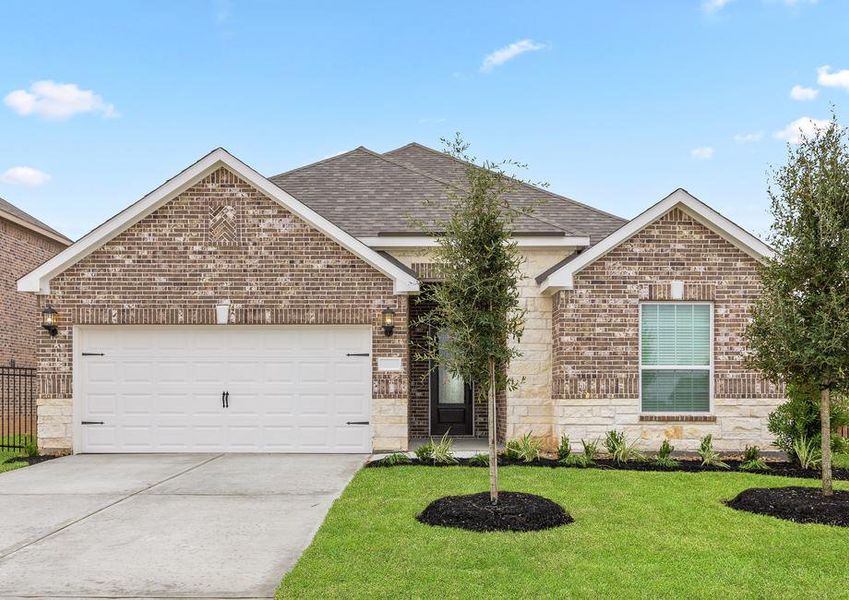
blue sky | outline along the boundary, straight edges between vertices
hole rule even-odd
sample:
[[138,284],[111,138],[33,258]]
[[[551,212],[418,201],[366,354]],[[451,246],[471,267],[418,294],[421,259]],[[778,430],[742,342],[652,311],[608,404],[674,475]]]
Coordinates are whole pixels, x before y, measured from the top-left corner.
[[5,0],[0,41],[0,195],[76,239],[216,146],[223,146],[267,176],[361,145],[383,152],[413,140],[438,148],[439,139],[460,130],[478,157],[518,159],[529,164],[528,177],[549,182],[552,190],[625,217],[632,217],[676,188],[682,186],[756,234],[765,234],[769,224],[765,171],[785,158],[787,126],[801,118],[826,119],[832,102],[845,123],[849,108],[849,3],[842,0],[701,0],[499,3],[491,2],[311,2],[291,3],[225,0],[66,3]]

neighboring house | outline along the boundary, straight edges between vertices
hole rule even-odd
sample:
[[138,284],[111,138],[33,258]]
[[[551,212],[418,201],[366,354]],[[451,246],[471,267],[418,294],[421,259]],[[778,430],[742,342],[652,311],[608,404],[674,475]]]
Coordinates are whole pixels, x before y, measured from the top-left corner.
[[[424,286],[440,284],[427,250],[435,244],[419,224],[444,216],[452,194],[464,185],[464,164],[439,152],[414,143],[381,155],[361,148],[267,179],[222,149],[212,152],[18,281],[20,290],[34,293],[57,310],[58,336],[40,333],[39,442],[47,452],[251,451],[358,452],[406,449],[411,439],[449,431],[453,435],[486,436],[485,405],[475,405],[469,387],[415,359],[415,347],[433,333],[409,325],[428,307],[417,299]],[[680,188],[630,222],[536,187],[521,185],[509,202],[538,209],[516,223],[515,238],[526,259],[521,291],[528,322],[511,374],[525,378],[519,389],[499,399],[497,417],[502,438],[529,432],[546,437],[596,438],[615,427],[653,448],[666,436],[680,449],[694,449],[703,435],[713,433],[717,447],[731,451],[747,444],[770,445],[765,418],[783,394],[743,365],[744,331],[748,308],[759,292],[756,265],[771,249]]]
[[19,367],[36,367],[36,338],[41,319],[37,298],[28,294],[22,294],[17,291],[16,280],[24,275],[71,244],[71,240],[0,197],[0,366],[8,366],[13,363]]

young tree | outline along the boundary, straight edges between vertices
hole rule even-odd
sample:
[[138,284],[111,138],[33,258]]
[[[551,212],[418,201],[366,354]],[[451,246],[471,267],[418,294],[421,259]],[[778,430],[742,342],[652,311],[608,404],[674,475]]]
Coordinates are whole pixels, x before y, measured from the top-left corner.
[[451,197],[451,214],[445,221],[435,224],[438,243],[432,254],[439,270],[440,282],[425,293],[436,307],[423,320],[432,330],[446,332],[441,352],[432,343],[423,357],[445,368],[451,376],[459,376],[473,385],[478,398],[487,397],[490,483],[490,495],[493,505],[498,503],[496,398],[500,393],[518,386],[519,382],[507,376],[507,368],[511,360],[519,355],[514,343],[520,339],[524,326],[524,310],[520,307],[518,286],[523,259],[512,236],[512,223],[518,211],[508,205],[505,196],[518,182],[504,172],[504,167],[518,165],[512,162],[476,164],[467,154],[468,144],[458,135],[452,140],[443,140],[447,153],[465,163],[466,182]]
[[776,171],[769,191],[774,219],[770,240],[775,250],[775,256],[766,262],[761,271],[763,291],[752,312],[752,321],[747,330],[751,364],[771,380],[801,386],[814,385],[820,392],[822,451],[822,487],[824,496],[832,495],[830,408],[831,392],[847,388],[849,373],[849,151],[846,133],[833,117],[830,126],[804,138],[798,146],[789,148],[787,164]]

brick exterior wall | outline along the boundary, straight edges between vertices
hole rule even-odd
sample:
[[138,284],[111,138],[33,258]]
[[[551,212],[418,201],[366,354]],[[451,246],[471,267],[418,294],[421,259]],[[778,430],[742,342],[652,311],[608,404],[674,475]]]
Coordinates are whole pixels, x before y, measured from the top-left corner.
[[[52,280],[50,295],[41,300],[51,302],[59,313],[59,335],[53,339],[45,333],[39,334],[38,363],[40,372],[39,443],[45,452],[66,453],[72,449],[71,403],[72,387],[72,326],[83,324],[134,325],[138,324],[199,325],[215,323],[214,304],[228,298],[233,306],[233,324],[372,324],[372,358],[373,370],[372,426],[374,450],[406,450],[408,379],[407,297],[393,295],[393,281],[222,167]],[[396,308],[396,328],[393,337],[383,336],[380,311],[387,305]],[[377,357],[402,356],[402,372],[376,372]]]
[[[748,443],[768,448],[773,439],[766,429],[766,416],[780,401],[783,391],[746,368],[743,362],[745,347],[744,332],[749,307],[760,291],[756,261],[676,207],[650,226],[574,276],[574,289],[557,293],[553,319],[553,380],[554,418],[558,434],[569,434],[573,441],[601,436],[609,429],[624,429],[628,435],[640,438],[646,446],[655,447],[666,436],[680,449],[695,449],[701,436],[712,433],[720,449],[736,450]],[[639,302],[671,299],[671,280],[684,281],[684,300],[710,301],[714,308],[714,391],[712,419],[640,419],[639,382]]]
[[13,359],[18,367],[32,367],[36,366],[36,342],[41,320],[37,298],[33,295],[17,292],[17,279],[24,275],[65,248],[64,244],[43,236],[19,225],[0,218],[0,364],[6,366]]

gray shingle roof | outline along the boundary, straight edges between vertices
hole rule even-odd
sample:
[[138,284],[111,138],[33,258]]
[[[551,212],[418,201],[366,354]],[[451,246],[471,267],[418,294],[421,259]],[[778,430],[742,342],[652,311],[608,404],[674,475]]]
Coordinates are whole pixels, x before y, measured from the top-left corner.
[[[271,177],[271,181],[347,232],[357,237],[393,234],[415,234],[428,230],[431,224],[447,217],[452,196],[464,185],[464,164],[440,152],[414,143],[384,154],[379,154],[363,147]],[[537,205],[532,216],[519,216],[514,225],[515,233],[582,236],[590,235],[594,243],[622,224],[624,220],[538,188],[523,185],[508,199],[516,206]]]
[[[534,206],[534,215],[540,218],[564,227],[570,227],[591,236],[591,243],[594,244],[622,226],[627,220],[541,188],[529,184],[521,183],[509,199],[511,203],[524,206]],[[388,152],[385,155],[423,171],[431,173],[438,173],[442,178],[454,182],[461,182],[465,177],[465,163],[446,154],[414,142]]]
[[59,232],[32,216],[0,197],[0,211],[3,211],[29,224],[41,229],[49,232],[70,243],[72,241]]

